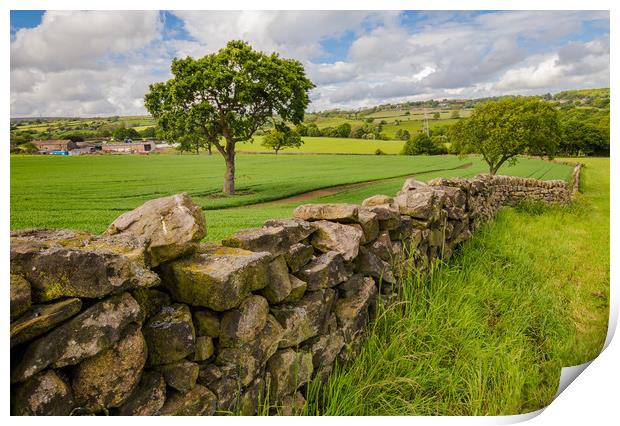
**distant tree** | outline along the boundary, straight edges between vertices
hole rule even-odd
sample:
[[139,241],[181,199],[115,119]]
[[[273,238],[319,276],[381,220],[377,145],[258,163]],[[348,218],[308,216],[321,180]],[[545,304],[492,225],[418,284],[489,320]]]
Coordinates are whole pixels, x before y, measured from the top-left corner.
[[334,129],[334,133],[337,137],[344,138],[348,138],[351,132],[351,126],[350,124],[345,122],[339,125]]
[[406,111],[404,114],[406,116],[408,116],[412,113],[410,111]]
[[373,123],[374,119],[375,118],[366,118],[366,123]]
[[460,114],[459,110],[452,110],[450,117],[450,118],[455,119],[460,118]]
[[275,114],[282,120],[296,125],[302,122],[309,100],[308,92],[315,86],[306,76],[303,66],[298,60],[281,58],[275,53],[269,55],[255,50],[245,42],[233,40],[227,43],[225,48],[199,59],[190,58],[173,59],[171,69],[173,78],[165,82],[150,85],[150,90],[145,97],[145,107],[164,129],[180,123],[191,121],[200,129],[207,140],[213,144],[222,155],[226,165],[223,192],[232,196],[235,190],[235,147],[238,142],[249,141],[257,130],[263,127]]
[[404,129],[398,129],[395,134],[396,139],[401,140],[407,140],[411,138],[410,133],[408,130]]
[[149,127],[148,127],[139,132],[140,136],[143,138],[155,138],[156,133],[156,129],[155,126],[151,126]]
[[133,128],[128,128],[120,127],[115,130],[112,134],[112,135],[116,141],[117,140],[121,141],[129,138],[130,139],[136,139],[140,137],[139,133]]
[[38,152],[38,148],[37,147],[34,143],[30,142],[27,142],[19,146],[19,150],[20,148],[22,152],[29,154],[33,154]]
[[438,120],[440,118],[440,114],[439,112],[435,112],[433,115],[433,119]]
[[451,127],[451,138],[454,150],[462,155],[468,153],[479,153],[488,164],[490,174],[494,175],[504,163],[515,164],[517,155],[524,154],[553,156],[557,148],[560,132],[557,112],[552,105],[538,99],[518,98],[512,99],[508,98],[497,101],[490,101],[480,105],[475,108],[470,118],[460,121]]
[[296,128],[297,133],[301,136],[308,136],[308,130],[307,126],[302,123],[301,123],[297,125]]
[[590,123],[576,120],[575,119],[561,123],[561,138],[559,144],[558,151],[569,156],[584,155],[609,155],[610,151],[609,140],[601,130],[601,129]]
[[281,149],[290,148],[297,148],[303,146],[303,141],[297,131],[284,126],[279,126],[266,132],[265,137],[264,135],[262,145],[275,151],[276,156]]
[[448,153],[444,146],[435,142],[425,133],[419,133],[413,138],[408,140],[403,147],[401,151],[401,155],[438,155]]
[[314,137],[322,136],[321,135],[321,131],[315,123],[309,123],[307,127],[307,136]]

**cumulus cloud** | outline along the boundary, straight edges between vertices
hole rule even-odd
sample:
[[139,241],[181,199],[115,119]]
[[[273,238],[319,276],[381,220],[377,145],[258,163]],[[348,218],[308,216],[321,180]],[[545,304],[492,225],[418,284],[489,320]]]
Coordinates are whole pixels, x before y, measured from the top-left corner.
[[609,13],[589,11],[518,11],[477,14],[473,12],[424,12],[412,15],[394,11],[171,11],[181,24],[173,30],[166,27],[165,15],[152,11],[75,11],[71,12],[46,12],[38,27],[18,30],[11,41],[11,116],[34,116],[144,114],[143,97],[150,83],[168,79],[170,60],[174,57],[199,57],[223,47],[229,39],[244,39],[257,49],[299,59],[317,87],[312,91],[310,111],[337,107],[352,108],[392,102],[433,98],[490,96],[505,93],[535,93],[573,88],[609,85]]

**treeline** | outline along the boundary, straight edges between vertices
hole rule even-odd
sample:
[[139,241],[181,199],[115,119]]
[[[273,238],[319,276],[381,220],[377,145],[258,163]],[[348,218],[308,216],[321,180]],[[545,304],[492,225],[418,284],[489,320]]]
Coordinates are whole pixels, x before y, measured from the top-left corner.
[[157,128],[153,126],[138,130],[131,127],[126,127],[122,124],[105,124],[96,129],[88,129],[66,130],[61,128],[42,131],[27,129],[22,130],[16,129],[12,129],[10,136],[10,141],[12,145],[20,145],[35,140],[65,139],[69,139],[75,142],[97,139],[106,139],[111,138],[118,141],[127,139],[158,138]]

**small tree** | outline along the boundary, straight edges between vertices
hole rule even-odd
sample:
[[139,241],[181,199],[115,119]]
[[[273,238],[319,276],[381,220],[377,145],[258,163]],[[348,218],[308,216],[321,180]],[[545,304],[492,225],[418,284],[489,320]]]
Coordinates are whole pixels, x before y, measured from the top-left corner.
[[276,155],[278,154],[279,150],[287,148],[297,148],[303,146],[303,141],[297,131],[281,126],[277,126],[276,128],[268,131],[265,134],[262,145],[266,147],[274,150]]
[[456,119],[460,118],[460,114],[459,110],[453,110],[451,113],[450,118],[455,119]]
[[491,101],[476,107],[470,118],[455,124],[451,129],[451,138],[455,151],[462,155],[469,153],[480,153],[488,165],[490,174],[494,175],[504,163],[515,164],[517,155],[524,154],[553,156],[557,148],[560,133],[557,113],[551,104],[532,98],[520,98],[512,99],[509,98],[497,101]]
[[206,140],[216,147],[223,157],[226,164],[223,192],[230,195],[234,194],[235,169],[235,147],[238,142],[251,140],[254,133],[276,115],[283,121],[296,125],[302,122],[305,110],[309,103],[308,91],[315,86],[306,76],[303,66],[298,60],[281,58],[275,53],[269,55],[252,49],[250,45],[242,41],[230,41],[225,48],[199,59],[188,57],[184,59],[173,59],[171,67],[173,78],[165,82],[150,85],[150,91],[145,96],[145,107],[166,131],[178,125],[187,126],[188,121],[199,129]]
[[443,145],[437,141],[433,141],[426,133],[419,133],[414,138],[407,141],[401,151],[401,155],[438,155],[447,153],[447,151]]
[[439,112],[435,112],[433,115],[433,117],[436,121],[437,120],[440,118],[440,114]]

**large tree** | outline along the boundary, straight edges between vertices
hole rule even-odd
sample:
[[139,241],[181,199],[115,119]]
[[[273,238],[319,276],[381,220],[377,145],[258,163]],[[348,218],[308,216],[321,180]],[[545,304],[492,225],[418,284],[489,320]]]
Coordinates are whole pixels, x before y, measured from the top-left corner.
[[451,130],[452,150],[460,154],[475,153],[480,153],[488,165],[490,174],[494,175],[504,163],[515,164],[517,155],[524,154],[552,157],[557,149],[560,131],[557,112],[551,104],[534,98],[508,98],[497,101],[491,101],[476,107],[470,118],[459,122],[453,126]]
[[226,164],[225,180],[223,190],[227,194],[234,194],[235,162],[235,144],[239,142],[251,140],[254,133],[275,115],[283,122],[298,124],[302,122],[305,110],[309,103],[308,91],[315,86],[306,76],[302,64],[297,60],[282,58],[275,52],[270,55],[254,50],[246,42],[233,40],[223,49],[199,59],[190,58],[174,59],[171,66],[173,78],[165,82],[150,85],[150,91],[145,97],[145,107],[166,131],[188,128],[190,122],[222,155]]

